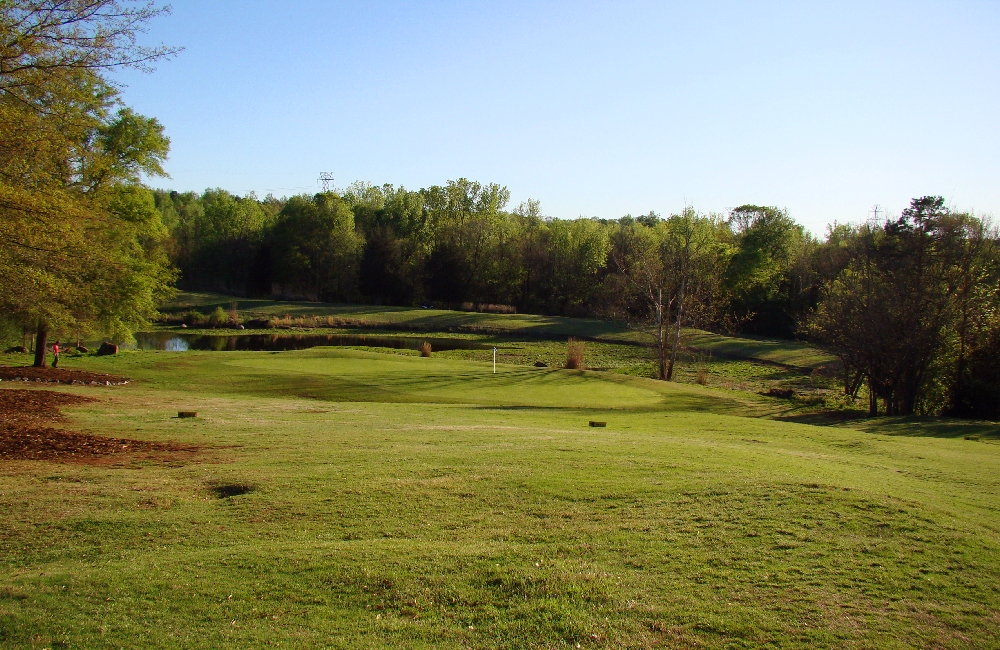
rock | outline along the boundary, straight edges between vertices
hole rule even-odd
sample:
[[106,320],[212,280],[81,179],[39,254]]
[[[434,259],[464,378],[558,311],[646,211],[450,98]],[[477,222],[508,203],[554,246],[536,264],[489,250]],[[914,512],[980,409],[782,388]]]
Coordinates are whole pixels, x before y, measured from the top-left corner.
[[548,364],[542,361],[536,361],[534,364],[535,367],[540,367],[538,368],[544,367],[548,367]]
[[107,342],[103,342],[97,352],[98,356],[112,355],[116,355],[118,352],[118,346]]
[[81,345],[76,347],[76,350],[81,353],[88,353],[89,349],[86,347]]
[[27,348],[23,346],[14,346],[9,348],[4,352],[9,353],[25,353],[25,354],[29,352]]
[[774,397],[782,399],[790,399],[795,396],[795,392],[793,389],[771,388],[762,394],[767,396]]
[[244,325],[240,324],[241,325],[237,325],[236,328],[238,330],[245,330],[245,329]]
[[180,328],[185,329],[189,326],[185,323],[181,323]]

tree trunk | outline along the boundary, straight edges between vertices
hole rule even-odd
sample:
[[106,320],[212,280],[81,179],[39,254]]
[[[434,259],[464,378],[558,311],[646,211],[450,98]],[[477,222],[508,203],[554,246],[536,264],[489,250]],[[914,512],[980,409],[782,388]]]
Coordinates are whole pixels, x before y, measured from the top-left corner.
[[662,299],[662,288],[658,292],[658,302],[656,311],[657,319],[657,341],[659,380],[666,380],[665,354],[664,335],[663,329],[664,313]]
[[46,346],[48,331],[48,326],[46,321],[39,319],[36,334],[34,360],[34,367],[40,368],[45,367],[46,350]]
[[678,300],[678,309],[670,360],[666,375],[667,381],[672,380],[672,375],[678,348],[683,314],[685,293],[685,284],[686,280],[682,278]]
[[869,416],[878,416],[878,403],[874,383],[871,379],[871,374],[869,370]]

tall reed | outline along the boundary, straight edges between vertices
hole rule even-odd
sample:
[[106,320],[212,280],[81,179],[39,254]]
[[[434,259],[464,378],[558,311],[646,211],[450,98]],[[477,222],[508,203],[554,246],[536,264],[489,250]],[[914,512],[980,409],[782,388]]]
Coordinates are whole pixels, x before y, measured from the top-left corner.
[[567,358],[565,368],[581,370],[584,368],[583,360],[584,352],[584,342],[570,337],[567,344]]

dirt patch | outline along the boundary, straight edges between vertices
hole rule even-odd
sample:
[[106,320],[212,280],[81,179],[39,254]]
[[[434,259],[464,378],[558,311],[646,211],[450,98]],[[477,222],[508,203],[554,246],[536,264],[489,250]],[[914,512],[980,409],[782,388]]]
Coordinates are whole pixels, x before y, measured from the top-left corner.
[[7,381],[27,381],[57,383],[76,385],[124,385],[129,383],[128,378],[107,374],[71,369],[45,367],[40,368],[29,366],[25,367],[0,367],[0,380]]
[[214,493],[217,498],[222,499],[246,494],[255,490],[255,486],[244,483],[237,483],[233,484],[214,484],[209,487]]
[[152,442],[92,435],[54,428],[50,425],[64,421],[59,409],[64,406],[97,401],[91,398],[46,390],[0,389],[0,460],[54,460],[74,462],[96,462],[142,458],[169,461],[189,458],[201,450],[197,446],[174,443]]

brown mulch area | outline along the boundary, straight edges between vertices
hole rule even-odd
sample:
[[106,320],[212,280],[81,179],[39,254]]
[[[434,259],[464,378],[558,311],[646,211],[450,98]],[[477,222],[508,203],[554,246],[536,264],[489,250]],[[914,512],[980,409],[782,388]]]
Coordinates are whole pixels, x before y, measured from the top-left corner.
[[141,458],[168,460],[191,456],[201,450],[197,446],[174,443],[163,443],[99,436],[63,430],[47,426],[64,420],[59,407],[97,401],[92,398],[45,390],[6,389],[0,391],[0,460],[54,460],[76,462],[95,462]]
[[46,367],[42,368],[28,367],[0,367],[0,380],[7,381],[25,380],[43,382],[85,385],[124,385],[130,382],[124,377],[72,369]]

